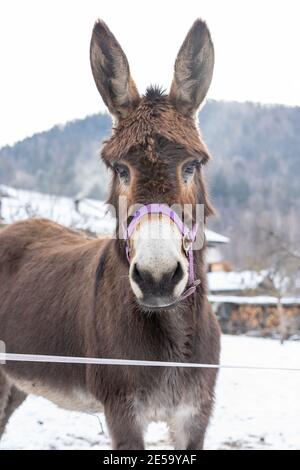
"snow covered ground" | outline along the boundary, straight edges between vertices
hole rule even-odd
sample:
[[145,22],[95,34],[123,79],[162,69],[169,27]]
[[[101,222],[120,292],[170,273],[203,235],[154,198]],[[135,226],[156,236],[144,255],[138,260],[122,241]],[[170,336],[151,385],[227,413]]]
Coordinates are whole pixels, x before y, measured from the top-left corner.
[[[215,412],[208,431],[206,442],[206,449],[300,449],[300,372],[235,370],[222,369],[218,381]],[[109,439],[103,415],[97,416],[62,410],[46,400],[31,395],[12,417],[0,445],[0,449],[109,449]],[[222,336],[222,364],[262,365],[286,367],[300,367],[300,342],[287,342],[282,346],[275,340],[242,337]],[[146,438],[148,449],[171,449],[166,426],[162,423],[152,423],[149,427]]]

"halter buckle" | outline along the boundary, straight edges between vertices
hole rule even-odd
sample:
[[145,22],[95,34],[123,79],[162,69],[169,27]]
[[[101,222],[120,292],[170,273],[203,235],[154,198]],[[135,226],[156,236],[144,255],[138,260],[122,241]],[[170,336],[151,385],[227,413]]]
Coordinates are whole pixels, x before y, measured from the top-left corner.
[[190,238],[189,234],[187,234],[183,236],[182,241],[183,248],[186,253],[186,254],[191,250],[192,246],[192,240]]

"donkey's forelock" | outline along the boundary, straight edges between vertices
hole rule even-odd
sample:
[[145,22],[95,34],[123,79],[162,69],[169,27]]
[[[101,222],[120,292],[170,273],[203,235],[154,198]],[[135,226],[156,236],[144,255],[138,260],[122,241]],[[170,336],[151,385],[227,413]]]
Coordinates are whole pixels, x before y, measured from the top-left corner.
[[160,136],[171,142],[185,148],[187,154],[197,154],[202,156],[202,162],[205,163],[209,158],[209,152],[201,138],[194,118],[178,112],[166,94],[158,87],[149,87],[144,95],[140,100],[136,108],[132,110],[128,117],[118,122],[114,129],[114,133],[110,139],[106,140],[102,150],[102,156],[105,162],[110,165],[115,161],[124,157],[133,149],[142,148],[145,155],[152,160],[157,159],[157,154],[155,150],[155,140]]

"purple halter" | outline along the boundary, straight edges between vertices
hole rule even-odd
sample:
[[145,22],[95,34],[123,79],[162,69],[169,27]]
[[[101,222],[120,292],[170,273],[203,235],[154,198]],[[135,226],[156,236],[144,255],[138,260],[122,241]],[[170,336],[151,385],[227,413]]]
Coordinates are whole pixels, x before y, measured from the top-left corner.
[[189,262],[189,269],[188,284],[189,288],[182,294],[178,300],[179,302],[195,292],[196,288],[201,282],[199,279],[195,281],[194,266],[194,259],[192,245],[195,239],[197,230],[197,225],[194,225],[191,230],[185,225],[175,211],[173,211],[168,205],[162,204],[154,203],[152,204],[144,205],[135,212],[131,221],[126,230],[124,230],[124,236],[126,243],[125,248],[128,261],[130,263],[130,256],[129,241],[137,225],[142,217],[148,214],[160,214],[168,216],[175,224],[178,228],[183,237],[183,247]]

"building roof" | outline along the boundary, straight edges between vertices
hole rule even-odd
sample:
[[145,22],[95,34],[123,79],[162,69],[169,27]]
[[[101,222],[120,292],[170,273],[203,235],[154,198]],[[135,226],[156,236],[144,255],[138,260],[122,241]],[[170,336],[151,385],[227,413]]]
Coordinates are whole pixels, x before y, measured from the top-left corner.
[[207,242],[213,244],[226,244],[230,242],[229,238],[220,234],[209,229],[206,229],[205,232]]
[[246,270],[246,271],[237,272],[233,271],[229,272],[220,271],[212,272],[208,273],[208,283],[210,292],[216,293],[217,292],[234,292],[246,290],[252,290],[257,288],[265,278],[266,274],[264,271],[259,272]]
[[[208,298],[211,303],[223,303],[241,305],[272,305],[276,306],[278,302],[278,298],[271,296],[242,296],[220,295],[209,295]],[[282,297],[281,302],[284,305],[300,305],[300,297]]]

